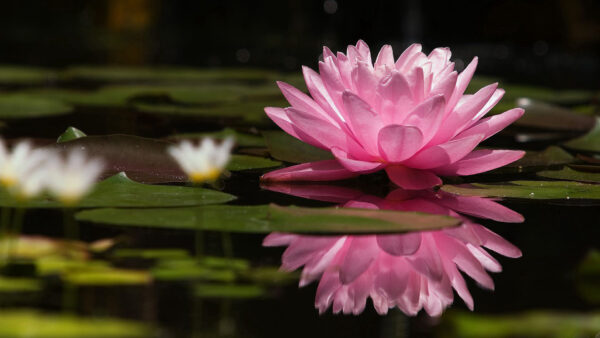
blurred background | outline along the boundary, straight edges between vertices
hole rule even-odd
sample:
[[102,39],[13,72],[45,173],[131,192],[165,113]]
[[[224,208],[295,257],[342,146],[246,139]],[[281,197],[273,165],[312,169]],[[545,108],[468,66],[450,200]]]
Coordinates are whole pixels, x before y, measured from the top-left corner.
[[478,74],[499,75],[508,80],[562,88],[597,87],[600,74],[600,20],[600,2],[594,0],[508,1],[487,0],[479,1],[350,1],[336,0],[314,1],[244,1],[240,0],[206,1],[117,0],[95,1],[65,0],[4,2],[0,14],[0,63],[61,67],[74,64],[148,65],[158,64],[213,67],[242,66],[269,68],[297,72],[302,64],[315,67],[322,46],[327,45],[333,50],[341,50],[363,38],[374,50],[389,42],[398,53],[412,42],[421,42],[427,51],[440,46],[450,46],[459,69],[476,55],[480,57]]

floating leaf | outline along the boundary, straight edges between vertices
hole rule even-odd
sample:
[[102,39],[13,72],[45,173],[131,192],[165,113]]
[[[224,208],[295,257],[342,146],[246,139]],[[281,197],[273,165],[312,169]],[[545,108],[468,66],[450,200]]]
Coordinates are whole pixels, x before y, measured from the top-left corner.
[[70,257],[82,259],[88,256],[85,243],[76,241],[68,241],[38,236],[27,236],[11,237],[5,236],[0,241],[0,253],[9,253],[12,258],[31,260],[43,257],[50,257],[55,256]]
[[242,147],[265,147],[265,143],[263,138],[261,136],[257,136],[245,133],[238,132],[230,128],[226,128],[222,130],[217,132],[195,133],[188,133],[178,134],[168,137],[171,139],[180,140],[185,139],[189,139],[193,140],[208,137],[219,140],[222,140],[228,137],[233,137],[235,141],[237,146]]
[[547,129],[573,131],[587,131],[591,129],[594,124],[594,118],[591,116],[579,114],[568,109],[546,103],[523,98],[517,101],[517,105],[525,109],[525,114],[514,123],[517,125]]
[[80,138],[86,136],[86,134],[80,130],[74,127],[68,127],[65,132],[58,137],[57,142],[58,143],[65,142]]
[[119,249],[112,253],[112,257],[117,259],[130,258],[138,258],[155,260],[166,259],[180,259],[189,257],[187,251],[183,249]]
[[596,173],[588,172],[577,171],[567,167],[566,167],[561,170],[553,170],[538,172],[537,175],[546,178],[550,178],[554,179],[576,181],[583,182],[600,183],[600,173]]
[[600,152],[600,117],[597,116],[594,128],[586,134],[578,138],[569,141],[563,144],[569,148],[581,151],[594,152]]
[[227,169],[231,171],[238,171],[252,169],[259,169],[275,167],[281,165],[281,162],[275,161],[265,158],[255,156],[245,155],[232,155],[231,160],[227,165]]
[[487,315],[459,312],[445,315],[444,323],[440,328],[448,336],[463,337],[467,338],[472,337],[506,338],[511,337],[554,337],[558,338],[567,337],[591,337],[600,332],[600,313],[596,312],[586,313],[536,311],[506,315]]
[[178,259],[176,260],[171,260],[159,261],[157,265],[151,271],[152,276],[158,280],[200,280],[222,282],[229,283],[235,281],[237,277],[235,270],[228,269],[214,268],[201,264],[193,259]]
[[144,271],[120,269],[111,267],[89,268],[86,266],[81,269],[70,269],[63,272],[61,276],[66,283],[72,284],[78,286],[112,286],[135,285],[142,285],[149,284],[152,280],[151,276],[148,272]]
[[[129,179],[125,174],[121,173],[107,179],[97,184],[93,191],[78,203],[78,207],[86,208],[97,207],[148,207],[187,206],[224,203],[236,198],[232,195],[213,190],[196,187],[150,185],[138,183]],[[58,201],[37,199],[28,202],[27,207],[50,208],[63,207]],[[19,202],[15,201],[13,197],[5,192],[0,192],[0,206],[23,206]]]
[[475,183],[467,186],[461,185],[446,185],[442,186],[442,190],[455,194],[469,196],[494,197],[503,197],[533,199],[600,199],[600,185],[595,185],[569,181],[513,181],[508,183],[498,184],[487,184]]
[[223,284],[222,284],[196,284],[194,288],[194,296],[201,298],[217,298],[240,299],[258,298],[264,296],[267,290],[263,287],[258,285]]
[[56,78],[57,74],[53,71],[48,69],[18,66],[14,65],[0,65],[0,83],[5,84],[34,84],[45,83]]
[[234,232],[268,233],[273,231],[307,233],[368,233],[416,231],[438,229],[460,224],[459,220],[451,217],[410,212],[341,208],[311,208],[268,206],[242,206],[221,205],[191,208],[129,209],[98,209],[79,212],[76,216],[77,220],[117,225],[183,229],[198,229]]
[[334,158],[331,153],[303,142],[295,138],[284,132],[276,131],[264,131],[263,134],[267,146],[272,157],[279,160],[292,163],[300,163],[309,162],[332,159]]
[[112,337],[127,338],[141,337],[142,338],[154,336],[154,330],[144,324],[126,320],[105,318],[89,318],[63,314],[46,314],[35,310],[21,309],[19,310],[6,310],[0,311],[0,336],[5,337],[25,337],[36,338],[40,337],[83,338],[108,338]]
[[39,280],[32,278],[17,278],[0,276],[0,293],[37,292],[41,290],[41,284]]
[[0,94],[0,118],[5,119],[28,118],[33,118],[69,114],[72,110],[71,106],[60,101],[42,98],[24,94]]

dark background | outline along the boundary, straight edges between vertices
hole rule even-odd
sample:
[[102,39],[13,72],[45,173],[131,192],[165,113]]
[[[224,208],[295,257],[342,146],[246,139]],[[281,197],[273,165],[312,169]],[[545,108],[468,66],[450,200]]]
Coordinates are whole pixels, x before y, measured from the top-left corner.
[[0,63],[62,67],[73,64],[155,65],[159,64],[216,67],[235,66],[273,68],[297,72],[302,64],[314,67],[323,45],[328,45],[333,50],[342,50],[349,44],[363,38],[374,50],[388,42],[396,48],[396,55],[412,42],[421,42],[427,51],[439,46],[451,46],[458,69],[476,55],[480,57],[479,74],[498,76],[513,81],[540,84],[560,88],[597,88],[600,81],[600,64],[598,52],[600,45],[600,2],[593,0],[483,1],[359,1],[337,0],[315,1],[254,1],[232,0],[211,1],[119,0],[93,1],[70,0],[30,1],[3,2],[0,12]]

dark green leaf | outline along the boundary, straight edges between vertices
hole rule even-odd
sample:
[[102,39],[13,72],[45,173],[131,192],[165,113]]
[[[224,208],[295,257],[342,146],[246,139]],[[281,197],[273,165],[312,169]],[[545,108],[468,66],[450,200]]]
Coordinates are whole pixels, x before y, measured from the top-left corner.
[[529,99],[519,99],[517,102],[519,106],[525,109],[525,113],[520,119],[515,122],[516,125],[546,129],[572,131],[587,131],[591,129],[594,124],[594,118],[591,116],[579,114],[571,110],[550,104]]
[[568,167],[566,167],[561,170],[553,170],[538,172],[537,175],[542,177],[562,180],[566,180],[583,182],[600,183],[600,173],[587,172],[579,171],[574,170]]
[[223,284],[208,284],[203,283],[199,284],[196,284],[194,290],[194,296],[201,298],[217,298],[240,299],[257,298],[265,295],[267,290],[263,287],[258,285]]
[[69,141],[80,138],[86,136],[86,134],[80,130],[74,127],[68,127],[63,134],[62,134],[58,137],[57,142],[58,143]]
[[253,156],[245,155],[232,155],[231,160],[227,166],[227,169],[231,171],[238,171],[252,169],[259,169],[275,167],[281,165],[281,162],[275,161],[265,158]]
[[600,152],[600,118],[596,118],[595,127],[594,125],[593,129],[586,134],[578,138],[568,141],[564,145],[569,148],[581,151],[594,152]]
[[72,107],[60,101],[48,99],[22,94],[0,94],[0,118],[4,119],[25,118],[33,118],[60,115],[66,114],[72,112]]
[[136,209],[98,209],[79,212],[76,216],[77,220],[117,225],[182,229],[198,229],[237,232],[268,233],[273,231],[307,233],[381,233],[429,230],[458,225],[460,221],[456,218],[412,212],[340,208],[310,208],[267,206],[242,206],[221,205],[204,207],[184,208]]
[[0,68],[0,83],[5,84],[42,84],[54,80],[58,75],[52,70],[40,68],[26,67],[11,65],[2,65]]
[[600,185],[587,184],[583,183],[567,181],[514,181],[500,184],[484,184],[476,183],[467,186],[449,185],[442,186],[442,190],[455,194],[470,196],[495,197],[504,197],[530,199],[600,199]]
[[517,173],[537,171],[542,168],[546,168],[554,166],[567,164],[571,163],[575,160],[573,156],[561,148],[556,146],[551,146],[542,151],[527,151],[525,156],[519,160],[493,171],[493,173]]

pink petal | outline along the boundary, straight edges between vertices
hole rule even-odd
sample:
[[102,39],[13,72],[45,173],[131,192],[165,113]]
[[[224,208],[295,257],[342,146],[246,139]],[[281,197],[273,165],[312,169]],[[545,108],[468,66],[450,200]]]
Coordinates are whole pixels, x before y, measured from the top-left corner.
[[419,129],[415,127],[395,125],[388,125],[380,130],[378,136],[379,153],[389,162],[395,162],[397,163],[405,160],[415,154],[419,150],[423,143],[423,135]]
[[443,68],[445,68],[448,63],[451,56],[451,52],[449,48],[445,47],[436,48],[428,55],[428,59],[432,62],[432,73],[436,73],[440,72]]
[[429,94],[430,96],[442,94],[447,102],[449,101],[456,85],[457,77],[457,72],[453,72],[434,85]]
[[324,46],[323,49],[323,59],[325,59],[329,57],[332,57],[334,61],[337,61],[334,53],[326,46]]
[[473,196],[463,196],[447,194],[443,194],[441,199],[438,200],[439,203],[457,212],[482,218],[490,219],[501,222],[514,223],[519,223],[525,221],[522,215],[490,199]]
[[276,233],[275,232],[266,236],[263,241],[262,245],[267,247],[288,245],[299,236],[294,234]]
[[347,170],[336,160],[326,160],[322,161],[305,163],[269,172],[261,177],[261,181],[320,181],[339,180],[358,176],[358,174]]
[[474,307],[474,302],[464,279],[454,263],[443,255],[442,254],[442,259],[445,271],[452,286],[470,310],[473,311]]
[[[334,57],[326,57],[323,62],[319,62],[319,70],[322,81],[330,96],[332,100],[335,104],[338,109],[342,107],[341,96],[345,89],[345,87],[338,68],[334,61]],[[344,116],[343,111],[339,110],[343,117]]]
[[271,107],[265,107],[264,110],[268,117],[276,124],[287,133],[295,137],[296,138],[300,139],[292,123],[283,108]]
[[381,67],[385,68],[386,66],[390,69],[395,66],[394,65],[393,48],[389,45],[384,45],[381,49],[376,59],[375,66],[375,68],[379,68]]
[[374,236],[353,236],[345,257],[340,267],[340,281],[344,284],[348,284],[355,280],[364,272],[368,269],[371,264],[377,257],[379,253],[379,249]]
[[440,127],[443,118],[445,102],[442,95],[438,95],[429,98],[415,107],[415,108],[406,115],[404,121],[394,120],[396,124],[416,127],[421,130],[424,136],[424,141],[425,145],[435,134]]
[[424,149],[408,160],[404,162],[404,164],[413,168],[424,169],[430,169],[451,164],[463,158],[468,154],[480,143],[483,138],[483,135],[475,135],[464,138],[452,140],[443,144],[438,145],[427,148]]
[[377,162],[369,162],[357,160],[349,158],[349,156],[346,152],[339,148],[333,147],[331,149],[332,153],[340,163],[342,165],[347,169],[352,172],[363,173],[368,173],[376,171],[383,168],[384,164]]
[[363,193],[359,190],[338,186],[322,184],[296,184],[288,182],[276,182],[272,183],[267,182],[261,184],[261,188],[277,192],[309,199],[337,203],[343,203],[360,197]]
[[458,75],[456,83],[456,87],[455,87],[452,95],[447,105],[447,108],[449,111],[453,109],[458,102],[458,101],[462,96],[468,85],[475,71],[478,62],[478,58],[474,57],[467,67]]
[[482,242],[482,245],[491,250],[508,257],[515,258],[521,257],[522,253],[520,249],[509,242],[497,234],[486,228],[480,225],[475,224],[473,229]]
[[381,81],[378,85],[377,92],[379,96],[379,100],[376,106],[383,121],[389,122],[393,121],[398,112],[408,111],[408,110],[412,104],[411,91],[410,85],[406,79],[401,73],[394,71],[390,76]]
[[357,43],[356,47],[360,57],[364,60],[362,61],[367,61],[372,62],[370,50],[368,46],[363,40],[359,40]]
[[343,119],[338,107],[335,104],[324,85],[322,80],[318,73],[307,67],[303,66],[302,68],[305,82],[310,93],[315,102],[329,115],[332,120],[337,121],[339,125],[343,124]]
[[349,120],[350,125],[354,134],[360,143],[369,154],[378,154],[377,139],[378,133],[382,126],[382,123],[376,113],[372,111],[370,106],[358,96],[348,91],[343,94],[342,98],[345,110]]
[[438,240],[437,243],[441,250],[449,257],[453,257],[452,259],[460,269],[484,287],[490,289],[494,289],[494,283],[490,276],[486,273],[481,264],[471,253],[465,246],[465,245],[450,237],[446,237],[443,241]]
[[337,242],[339,238],[338,237],[320,236],[299,236],[298,239],[291,243],[287,248],[282,256],[282,268],[288,271],[292,271],[307,263],[310,260],[316,255],[322,255],[325,249],[326,250]]
[[328,114],[311,98],[296,88],[284,82],[278,81],[277,84],[280,89],[285,97],[292,107],[311,113],[311,112],[320,117],[327,120],[331,123],[335,123]]
[[436,175],[429,171],[414,169],[399,165],[387,166],[386,171],[390,179],[397,185],[402,188],[410,190],[414,190],[427,189],[442,184],[442,180]]
[[478,246],[474,246],[470,244],[467,244],[467,247],[473,255],[482,265],[486,270],[497,273],[502,272],[502,268],[499,262],[493,257],[484,249]]
[[460,133],[457,137],[463,137],[476,134],[481,134],[485,135],[484,140],[494,135],[511,124],[518,119],[524,114],[524,110],[520,108],[515,108],[505,112],[501,114],[492,116],[485,119],[481,120],[472,126]]
[[416,253],[406,258],[415,270],[422,274],[430,280],[440,281],[443,277],[443,268],[441,258],[431,233],[422,233],[421,245]]
[[385,235],[377,235],[377,242],[380,248],[384,251],[391,255],[396,256],[405,256],[414,254],[419,248],[421,244],[421,233],[418,232],[414,233],[399,234]]
[[372,105],[375,103],[376,95],[376,91],[378,80],[370,63],[359,61],[354,68],[352,72],[352,79],[356,88],[356,93],[365,101],[370,105]]
[[301,110],[291,107],[285,109],[287,115],[292,123],[297,135],[299,136],[300,140],[323,149],[329,149],[333,146],[342,146],[345,144],[346,134],[340,129],[334,125],[316,116]]
[[408,47],[399,57],[395,64],[396,69],[398,70],[403,69],[411,58],[416,54],[420,53],[422,48],[423,47],[419,44],[415,43]]
[[447,166],[436,168],[433,171],[438,174],[450,176],[463,175],[471,175],[489,171],[513,162],[521,158],[525,155],[525,151],[499,150],[495,150],[483,149],[481,150],[475,150],[457,162]]

